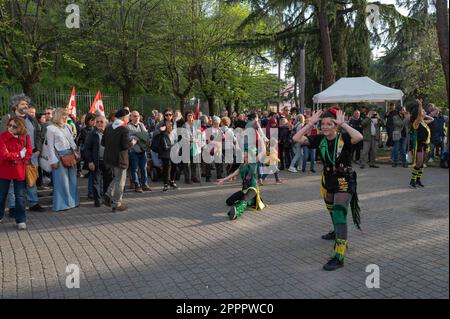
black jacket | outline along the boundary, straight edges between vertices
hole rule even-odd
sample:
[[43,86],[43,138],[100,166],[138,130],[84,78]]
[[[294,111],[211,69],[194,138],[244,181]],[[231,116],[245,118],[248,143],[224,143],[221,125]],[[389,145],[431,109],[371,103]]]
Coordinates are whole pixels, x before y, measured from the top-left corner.
[[112,128],[112,125],[108,125],[103,135],[102,144],[105,148],[104,160],[105,164],[123,169],[127,169],[129,166],[128,150],[132,147],[132,145],[129,139],[129,132],[127,127],[122,126],[115,129]]
[[100,142],[100,138],[97,133],[97,129],[93,129],[87,136],[84,143],[85,147],[84,148],[84,153],[86,163],[88,164],[92,162],[96,167],[100,167],[99,166],[100,157],[99,159]]
[[349,126],[350,126],[362,134],[363,133],[362,120],[361,118],[357,119],[356,119],[352,117],[349,122]]
[[160,145],[158,155],[159,153],[159,158],[164,159],[170,159],[170,154],[172,146],[172,143],[168,134],[166,133],[168,132],[162,132],[160,135]]
[[278,135],[280,147],[281,146],[287,148],[291,146],[292,144],[292,140],[290,139],[291,135],[291,132],[289,128],[284,126],[283,127],[279,127],[279,132],[278,130],[279,137]]

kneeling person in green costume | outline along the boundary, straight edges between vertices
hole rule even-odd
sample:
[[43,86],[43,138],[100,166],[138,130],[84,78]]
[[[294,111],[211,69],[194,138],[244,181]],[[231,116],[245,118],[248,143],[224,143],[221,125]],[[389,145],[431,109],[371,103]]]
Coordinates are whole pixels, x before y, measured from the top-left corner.
[[229,180],[240,175],[242,179],[242,190],[234,194],[226,200],[227,205],[232,207],[228,213],[230,220],[234,220],[240,218],[249,207],[257,210],[261,210],[265,208],[265,205],[260,197],[260,193],[257,181],[258,177],[257,168],[258,167],[256,163],[249,163],[247,150],[244,155],[244,163],[231,175],[223,179],[217,181],[217,185],[223,185],[225,181]]

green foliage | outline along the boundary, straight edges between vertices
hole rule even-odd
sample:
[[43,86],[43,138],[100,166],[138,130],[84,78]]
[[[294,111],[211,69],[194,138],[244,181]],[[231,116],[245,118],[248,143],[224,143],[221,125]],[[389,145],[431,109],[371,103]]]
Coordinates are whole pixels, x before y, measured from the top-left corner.
[[427,1],[412,2],[408,1],[404,1],[404,5],[408,5],[411,10],[411,18],[404,21],[401,25],[396,35],[396,39],[388,44],[386,55],[374,63],[373,69],[376,80],[394,87],[402,89],[405,93],[408,100],[414,101],[418,95],[427,96],[426,100],[447,109],[448,106],[445,77],[442,69],[441,60],[438,47],[437,34],[435,26],[435,17],[428,13],[429,5]]
[[[246,1],[194,0],[129,0],[77,0],[81,10],[81,29],[69,29],[65,27],[66,7],[72,0],[33,1],[29,0],[0,0],[0,85],[10,87],[21,86],[28,94],[33,89],[69,90],[73,86],[82,91],[95,91],[99,88],[113,96],[123,95],[125,106],[133,101],[133,96],[142,95],[163,98],[148,99],[148,103],[183,108],[194,95],[209,104],[209,112],[218,114],[220,108],[255,109],[277,103],[280,89],[287,85],[268,72],[270,62],[287,61],[287,75],[300,80],[299,54],[302,44],[306,49],[306,104],[324,85],[324,69],[331,70],[336,77],[374,75],[381,83],[402,89],[410,96],[426,94],[432,102],[443,106],[445,102],[445,81],[440,63],[433,17],[428,12],[430,1],[422,0],[415,1],[403,0],[398,2],[411,8],[412,16],[408,18],[400,16],[394,6],[380,4],[382,27],[374,33],[369,33],[365,25],[367,0],[338,1],[250,0]],[[321,53],[325,50],[320,31],[319,10],[325,10],[331,42],[332,64],[326,63]],[[371,61],[371,43],[385,46],[387,55],[378,61]]]

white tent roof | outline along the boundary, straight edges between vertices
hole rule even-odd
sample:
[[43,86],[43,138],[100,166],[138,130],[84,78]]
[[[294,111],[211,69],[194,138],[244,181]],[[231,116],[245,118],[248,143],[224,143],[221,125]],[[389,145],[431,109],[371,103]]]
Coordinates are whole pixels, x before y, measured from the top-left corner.
[[347,103],[370,102],[378,102],[402,100],[404,95],[402,91],[384,86],[374,81],[368,77],[359,77],[355,78],[342,78],[324,91],[314,96],[313,101],[318,104],[331,103]]

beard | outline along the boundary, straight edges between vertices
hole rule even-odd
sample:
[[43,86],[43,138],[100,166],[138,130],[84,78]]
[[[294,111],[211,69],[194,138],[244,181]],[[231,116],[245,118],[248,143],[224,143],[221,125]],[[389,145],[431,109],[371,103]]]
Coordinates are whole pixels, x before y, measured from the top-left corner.
[[21,108],[23,109],[18,108],[17,107],[16,112],[22,115],[27,115],[28,108]]

